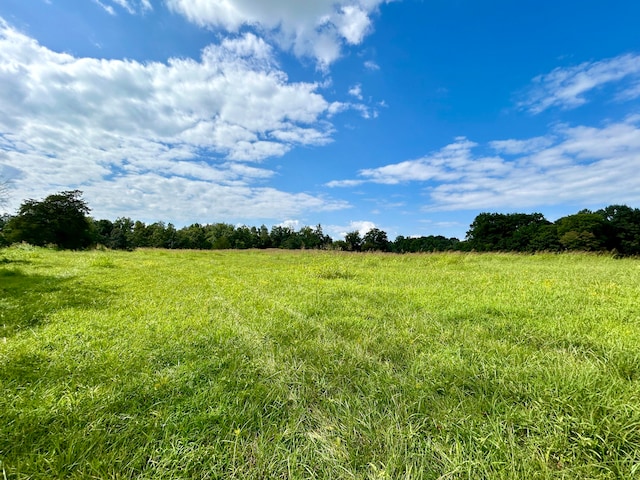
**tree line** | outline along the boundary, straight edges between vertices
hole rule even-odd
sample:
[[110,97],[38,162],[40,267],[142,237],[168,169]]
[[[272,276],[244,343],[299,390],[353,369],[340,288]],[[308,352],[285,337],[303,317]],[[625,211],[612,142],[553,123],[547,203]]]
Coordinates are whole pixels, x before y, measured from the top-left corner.
[[90,210],[80,191],[74,190],[51,195],[40,201],[31,199],[23,202],[16,214],[0,217],[0,246],[23,242],[38,246],[52,245],[65,249],[83,249],[100,245],[106,248],[128,250],[139,248],[198,249],[330,249],[359,252],[376,251],[401,253],[445,251],[511,252],[610,251],[622,255],[640,255],[640,210],[623,205],[613,205],[597,211],[583,210],[550,223],[541,213],[481,213],[473,221],[464,240],[439,236],[406,237],[401,235],[391,242],[385,231],[374,228],[363,234],[357,231],[348,232],[342,240],[334,240],[324,233],[321,224],[314,227],[305,226],[297,230],[287,226],[277,225],[269,229],[265,226],[236,226],[226,223],[201,224],[197,223],[178,229],[171,223],[157,222],[149,224],[126,217],[119,218],[114,221],[103,219],[97,220],[89,216]]

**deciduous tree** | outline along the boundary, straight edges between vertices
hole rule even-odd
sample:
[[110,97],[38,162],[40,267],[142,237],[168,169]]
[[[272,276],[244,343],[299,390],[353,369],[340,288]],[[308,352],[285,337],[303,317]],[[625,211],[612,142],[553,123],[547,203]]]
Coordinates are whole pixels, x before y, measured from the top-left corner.
[[90,209],[82,198],[82,192],[78,190],[72,190],[51,195],[40,201],[30,199],[23,202],[18,211],[17,215],[12,218],[7,226],[10,242],[26,242],[33,245],[42,246],[51,244],[64,249],[79,249],[88,247],[92,243],[91,224],[88,215]]

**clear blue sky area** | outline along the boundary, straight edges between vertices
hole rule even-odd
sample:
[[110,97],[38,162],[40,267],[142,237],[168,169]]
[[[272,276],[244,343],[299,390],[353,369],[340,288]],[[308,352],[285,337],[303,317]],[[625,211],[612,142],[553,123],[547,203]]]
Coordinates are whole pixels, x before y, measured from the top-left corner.
[[437,235],[463,237],[478,212],[541,212],[549,219],[617,203],[640,208],[640,2],[635,1],[385,0],[161,0],[3,0],[0,4],[0,176],[10,181],[10,214],[27,198],[40,198],[60,190],[81,189],[96,218],[129,217],[147,222],[164,221],[180,226],[196,223],[321,225],[336,239],[346,232],[377,227],[394,236]]

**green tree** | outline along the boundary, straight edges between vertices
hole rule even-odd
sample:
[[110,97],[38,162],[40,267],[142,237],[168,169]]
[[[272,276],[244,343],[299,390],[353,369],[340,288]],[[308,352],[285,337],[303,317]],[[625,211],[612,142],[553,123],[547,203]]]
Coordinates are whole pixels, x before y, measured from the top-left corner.
[[273,248],[284,248],[288,249],[295,248],[300,248],[301,242],[300,242],[297,234],[293,228],[287,226],[277,225],[272,227],[270,235]]
[[467,234],[467,243],[469,247],[478,251],[531,251],[531,243],[540,230],[545,226],[550,224],[541,213],[526,214],[522,213],[505,214],[495,213],[481,213],[474,220]]
[[17,215],[12,218],[7,226],[10,242],[25,242],[35,245],[42,246],[51,244],[63,249],[80,249],[88,247],[92,242],[91,221],[88,215],[90,209],[82,198],[82,192],[78,190],[73,190],[50,195],[41,201],[31,199],[24,201],[18,210]]
[[211,249],[227,249],[232,248],[231,242],[234,234],[235,227],[232,225],[224,223],[216,223],[205,227],[207,241],[211,244]]
[[345,236],[346,247],[348,251],[361,251],[362,245],[362,238],[359,231],[351,231],[353,232],[348,232]]
[[231,242],[232,248],[237,249],[249,249],[254,247],[254,244],[257,240],[252,231],[248,226],[243,225],[238,227],[234,230],[231,238]]
[[144,222],[139,221],[135,221],[132,236],[133,240],[134,248],[142,248],[150,246],[148,235],[147,227]]
[[211,248],[211,243],[207,240],[205,227],[197,223],[196,223],[178,230],[178,248],[187,249],[199,249],[203,250]]
[[607,248],[611,250],[616,249],[620,254],[627,255],[640,255],[640,209],[633,209],[624,205],[612,205],[596,212],[596,213],[602,216],[606,223],[607,227],[606,233],[607,237]]
[[600,214],[594,213],[588,210],[583,210],[575,214],[560,218],[556,222],[559,240],[563,247],[569,250],[596,251],[605,249],[607,243],[605,219]]
[[377,228],[372,228],[365,234],[362,241],[362,245],[361,249],[365,251],[388,251],[390,248],[390,243],[387,237],[387,233]]
[[92,229],[94,242],[95,244],[100,245],[111,248],[111,235],[113,228],[113,224],[110,220],[104,219],[98,220],[93,220],[93,225]]
[[126,217],[121,217],[116,219],[111,230],[109,246],[111,248],[125,250],[133,250],[135,247],[133,234],[134,224],[133,219]]
[[263,223],[258,230],[257,235],[257,247],[263,249],[270,248],[272,245],[272,241],[268,229]]
[[8,239],[5,236],[4,232],[5,228],[9,221],[11,217],[7,214],[5,214],[0,216],[0,247],[8,245],[9,243]]
[[166,232],[167,228],[163,221],[159,221],[149,225],[146,228],[146,236],[149,247],[156,248],[165,248],[167,242],[166,238],[167,236]]
[[460,245],[460,240],[456,238],[447,238],[441,235],[435,236],[431,235],[427,236],[409,238],[399,235],[391,245],[391,251],[398,253],[413,252],[423,252],[446,251],[455,250]]

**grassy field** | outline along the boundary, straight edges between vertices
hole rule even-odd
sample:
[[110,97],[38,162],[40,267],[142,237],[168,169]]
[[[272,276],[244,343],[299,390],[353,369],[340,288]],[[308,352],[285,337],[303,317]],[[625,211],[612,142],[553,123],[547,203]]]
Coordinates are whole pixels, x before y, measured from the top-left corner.
[[581,255],[477,255],[473,254],[393,255],[273,251],[207,251],[65,252],[19,247],[0,251],[0,478],[299,479],[640,479],[640,260]]

